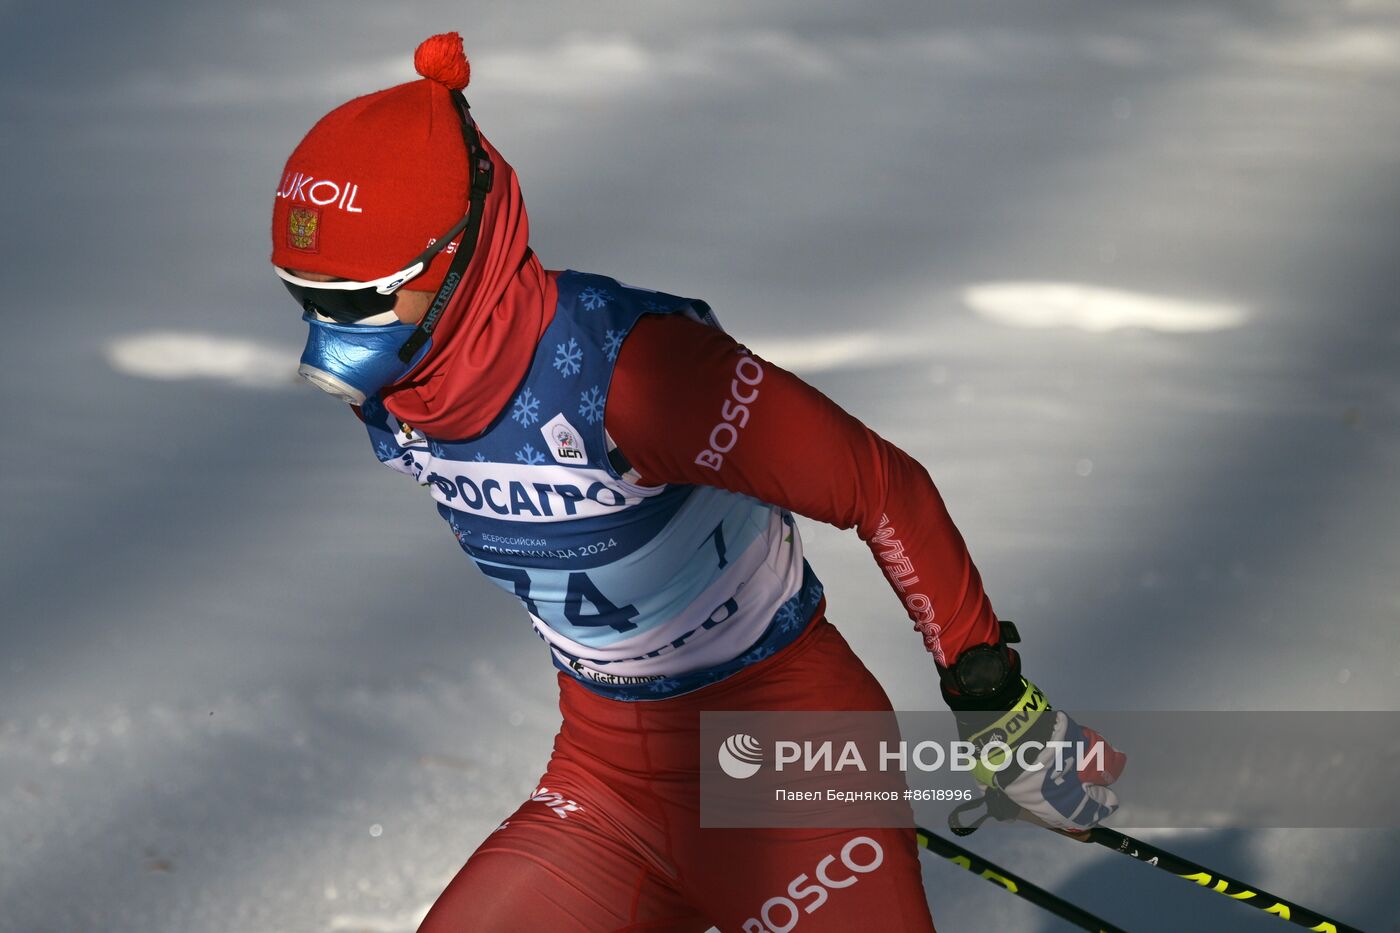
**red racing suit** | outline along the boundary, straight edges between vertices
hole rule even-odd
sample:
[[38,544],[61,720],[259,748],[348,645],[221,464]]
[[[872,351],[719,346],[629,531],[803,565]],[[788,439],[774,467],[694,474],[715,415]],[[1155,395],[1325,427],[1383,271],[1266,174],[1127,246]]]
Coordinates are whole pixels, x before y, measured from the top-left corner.
[[[887,710],[887,695],[824,617],[824,599],[801,636],[776,654],[696,691],[658,700],[624,702],[601,695],[560,674],[562,726],[538,790],[482,844],[430,911],[421,929],[427,933],[473,930],[703,931],[712,925],[738,933],[815,933],[862,929],[932,931],[912,830],[700,829],[698,813],[698,723],[701,710]],[[641,318],[621,347],[606,404],[606,431],[643,485],[694,484],[720,487],[856,532],[867,543],[928,649],[939,663],[950,664],[970,645],[997,642],[1000,628],[968,552],[925,468],[801,380],[766,361],[758,386],[735,381],[736,362],[749,353],[724,332],[678,315]]]

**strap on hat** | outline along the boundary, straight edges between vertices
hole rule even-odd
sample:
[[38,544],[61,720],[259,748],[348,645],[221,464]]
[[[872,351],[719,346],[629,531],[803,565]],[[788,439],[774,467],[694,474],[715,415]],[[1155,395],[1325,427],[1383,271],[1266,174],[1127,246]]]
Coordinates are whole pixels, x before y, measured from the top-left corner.
[[470,107],[461,91],[453,90],[451,94],[461,121],[461,127],[471,174],[467,222],[446,276],[428,310],[398,352],[399,359],[406,364],[410,362],[428,340],[463,279],[476,249],[487,194],[492,188],[494,168],[489,156],[482,146],[474,121],[469,114]]

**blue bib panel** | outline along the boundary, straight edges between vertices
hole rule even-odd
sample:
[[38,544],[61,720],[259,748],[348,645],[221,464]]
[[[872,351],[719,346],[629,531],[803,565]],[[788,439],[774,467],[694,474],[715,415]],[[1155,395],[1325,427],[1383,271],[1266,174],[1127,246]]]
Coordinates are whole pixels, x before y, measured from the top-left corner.
[[658,699],[696,690],[766,657],[796,638],[818,607],[823,589],[802,556],[802,546],[791,515],[782,509],[720,488],[693,485],[641,486],[616,454],[603,422],[607,393],[621,344],[642,314],[679,314],[718,327],[705,303],[623,285],[613,279],[569,271],[557,277],[558,306],[513,401],[481,435],[468,441],[439,441],[396,421],[377,396],[361,408],[378,459],[426,484],[462,548],[486,575],[520,600],[551,649],[556,665],[599,694],[619,699]]

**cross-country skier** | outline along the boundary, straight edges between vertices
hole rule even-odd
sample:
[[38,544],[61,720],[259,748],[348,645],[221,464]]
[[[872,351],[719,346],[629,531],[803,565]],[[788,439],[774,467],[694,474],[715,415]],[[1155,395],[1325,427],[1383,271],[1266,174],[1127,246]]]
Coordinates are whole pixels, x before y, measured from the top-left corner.
[[[558,668],[562,725],[538,791],[483,842],[433,906],[421,930],[765,931],[932,930],[911,829],[701,829],[697,818],[700,710],[889,710],[887,695],[824,616],[823,586],[804,557],[793,513],[857,530],[880,565],[938,668],[929,676],[953,708],[1019,712],[1035,736],[1103,741],[1054,710],[1023,676],[1011,626],[997,621],[973,563],[929,475],[918,463],[798,378],[749,352],[721,329],[706,303],[579,272],[545,270],[529,246],[527,218],[515,172],[475,126],[461,92],[470,76],[458,35],[430,37],[414,55],[420,79],[351,100],[320,119],[291,154],[274,200],[272,262],[310,327],[300,374],[355,407],[380,462],[425,484],[464,551],[490,579],[520,600]],[[995,781],[1013,801],[1049,824],[1085,828],[1116,809],[1111,783],[1122,760],[1111,749],[1105,772],[1008,767]],[[794,902],[792,882],[805,873],[808,885]]]

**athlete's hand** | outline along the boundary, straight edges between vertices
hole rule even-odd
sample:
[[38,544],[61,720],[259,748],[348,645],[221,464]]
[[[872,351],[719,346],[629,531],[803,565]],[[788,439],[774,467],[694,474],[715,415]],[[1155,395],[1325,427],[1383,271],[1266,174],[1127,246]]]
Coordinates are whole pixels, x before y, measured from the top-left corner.
[[[1051,828],[1073,832],[1085,831],[1113,813],[1119,805],[1116,793],[1109,787],[1120,775],[1127,759],[1095,731],[1081,726],[1065,713],[1052,709],[1041,690],[1021,675],[1019,655],[1005,644],[1016,641],[1015,627],[1003,622],[1003,641],[995,646],[980,646],[966,662],[943,672],[943,695],[957,718],[959,734],[977,748],[976,779],[990,789],[999,790],[1027,816]],[[979,677],[991,686],[975,695]],[[1004,659],[998,672],[998,655]]]
[[[1120,777],[1127,756],[1114,748],[1095,731],[1081,726],[1064,712],[1047,708],[1042,717],[1050,726],[1048,742],[1033,755],[1028,747],[1024,755],[1017,754],[1025,740],[1008,743],[1013,750],[1005,770],[978,776],[982,782],[998,789],[1034,821],[1055,829],[1073,833],[1087,830],[1112,814],[1119,806],[1117,794],[1108,786]],[[1020,760],[1026,761],[1030,767],[1020,768]]]

